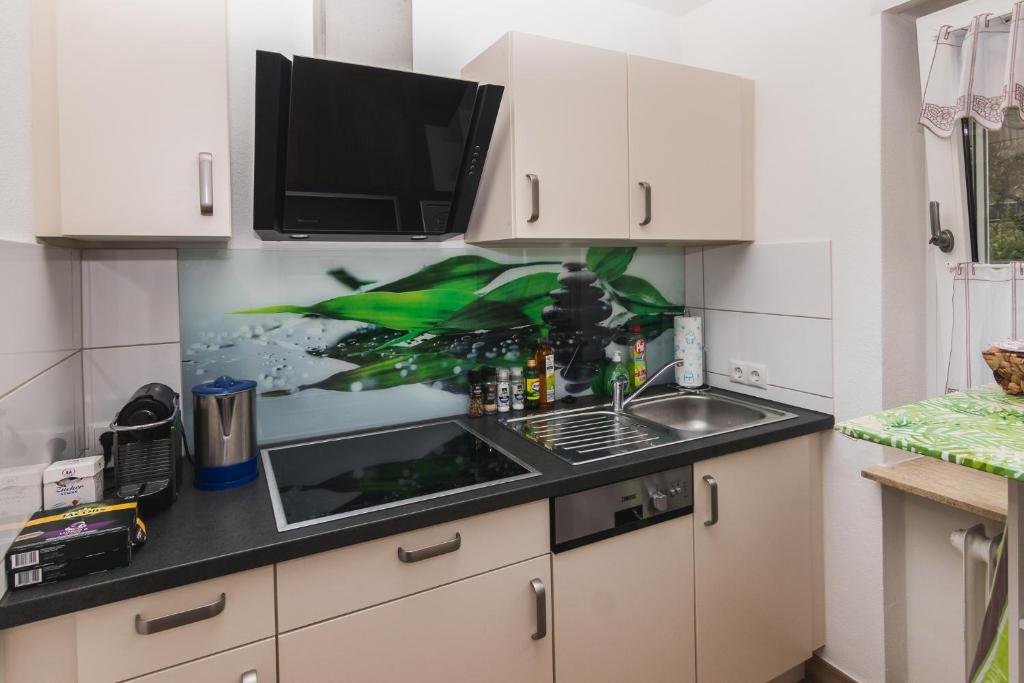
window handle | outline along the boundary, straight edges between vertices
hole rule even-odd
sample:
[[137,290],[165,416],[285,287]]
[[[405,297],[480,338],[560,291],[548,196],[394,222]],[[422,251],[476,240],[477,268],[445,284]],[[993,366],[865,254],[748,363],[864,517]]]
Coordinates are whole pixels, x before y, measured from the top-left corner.
[[931,235],[928,244],[937,246],[942,253],[948,253],[952,251],[954,247],[954,236],[950,230],[941,228],[940,217],[940,206],[938,201],[931,201],[929,204],[929,220]]

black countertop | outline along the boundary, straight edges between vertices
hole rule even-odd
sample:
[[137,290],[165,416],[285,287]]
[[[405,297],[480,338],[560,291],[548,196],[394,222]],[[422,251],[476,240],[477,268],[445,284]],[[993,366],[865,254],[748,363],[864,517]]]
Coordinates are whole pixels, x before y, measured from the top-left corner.
[[[171,508],[146,520],[150,541],[133,555],[132,566],[7,593],[0,602],[0,628],[7,628],[137,596],[529,502],[544,499],[689,464],[709,458],[833,428],[833,416],[714,389],[718,393],[795,413],[793,419],[572,467],[503,427],[495,417],[466,420],[479,435],[540,471],[540,475],[457,494],[278,533],[265,474],[254,482],[236,489],[214,492],[192,489],[190,472],[178,500]],[[593,399],[580,401],[574,408],[593,404]]]

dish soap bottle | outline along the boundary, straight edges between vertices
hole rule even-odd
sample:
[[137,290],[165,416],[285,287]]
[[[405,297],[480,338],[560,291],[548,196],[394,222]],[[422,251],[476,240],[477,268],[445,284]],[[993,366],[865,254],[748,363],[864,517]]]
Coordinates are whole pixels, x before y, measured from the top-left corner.
[[537,368],[537,361],[532,358],[527,360],[527,364],[525,374],[525,383],[526,387],[525,398],[525,408],[528,410],[535,410],[540,407],[541,384]]
[[540,393],[539,406],[543,411],[550,408],[555,404],[556,388],[554,354],[548,338],[550,329],[542,326],[534,355],[540,379]]
[[607,369],[605,375],[605,390],[608,396],[613,396],[614,392],[613,386],[616,380],[625,379],[627,383],[624,394],[628,395],[632,393],[632,388],[629,382],[629,375],[620,351],[616,350],[613,353],[611,364]]
[[631,393],[635,391],[647,381],[646,346],[646,340],[642,333],[640,325],[633,325],[628,339],[629,347],[628,369]]

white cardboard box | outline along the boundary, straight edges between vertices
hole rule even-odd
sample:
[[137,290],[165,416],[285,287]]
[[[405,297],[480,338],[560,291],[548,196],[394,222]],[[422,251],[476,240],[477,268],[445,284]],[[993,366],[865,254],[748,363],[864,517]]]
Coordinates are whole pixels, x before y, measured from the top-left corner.
[[42,474],[49,463],[39,463],[35,464],[0,469],[0,520],[5,521],[23,519],[42,508]]
[[48,466],[43,473],[43,507],[48,510],[65,508],[80,504],[102,500],[104,487],[103,476],[104,458],[100,455],[69,460],[57,461]]

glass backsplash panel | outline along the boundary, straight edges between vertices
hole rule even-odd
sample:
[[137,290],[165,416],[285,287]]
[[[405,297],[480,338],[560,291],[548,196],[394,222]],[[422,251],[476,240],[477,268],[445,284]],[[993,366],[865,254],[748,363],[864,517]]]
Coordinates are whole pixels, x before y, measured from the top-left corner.
[[558,370],[558,396],[587,394],[626,326],[640,323],[649,341],[649,363],[657,368],[671,357],[672,316],[683,312],[684,260],[682,248],[650,247],[483,249],[457,243],[434,245],[335,246],[241,250],[182,250],[179,255],[182,370],[186,425],[191,426],[191,386],[225,374],[257,381],[257,425],[260,444],[458,414],[467,408],[467,371],[478,366],[524,366],[543,325],[549,326]]

